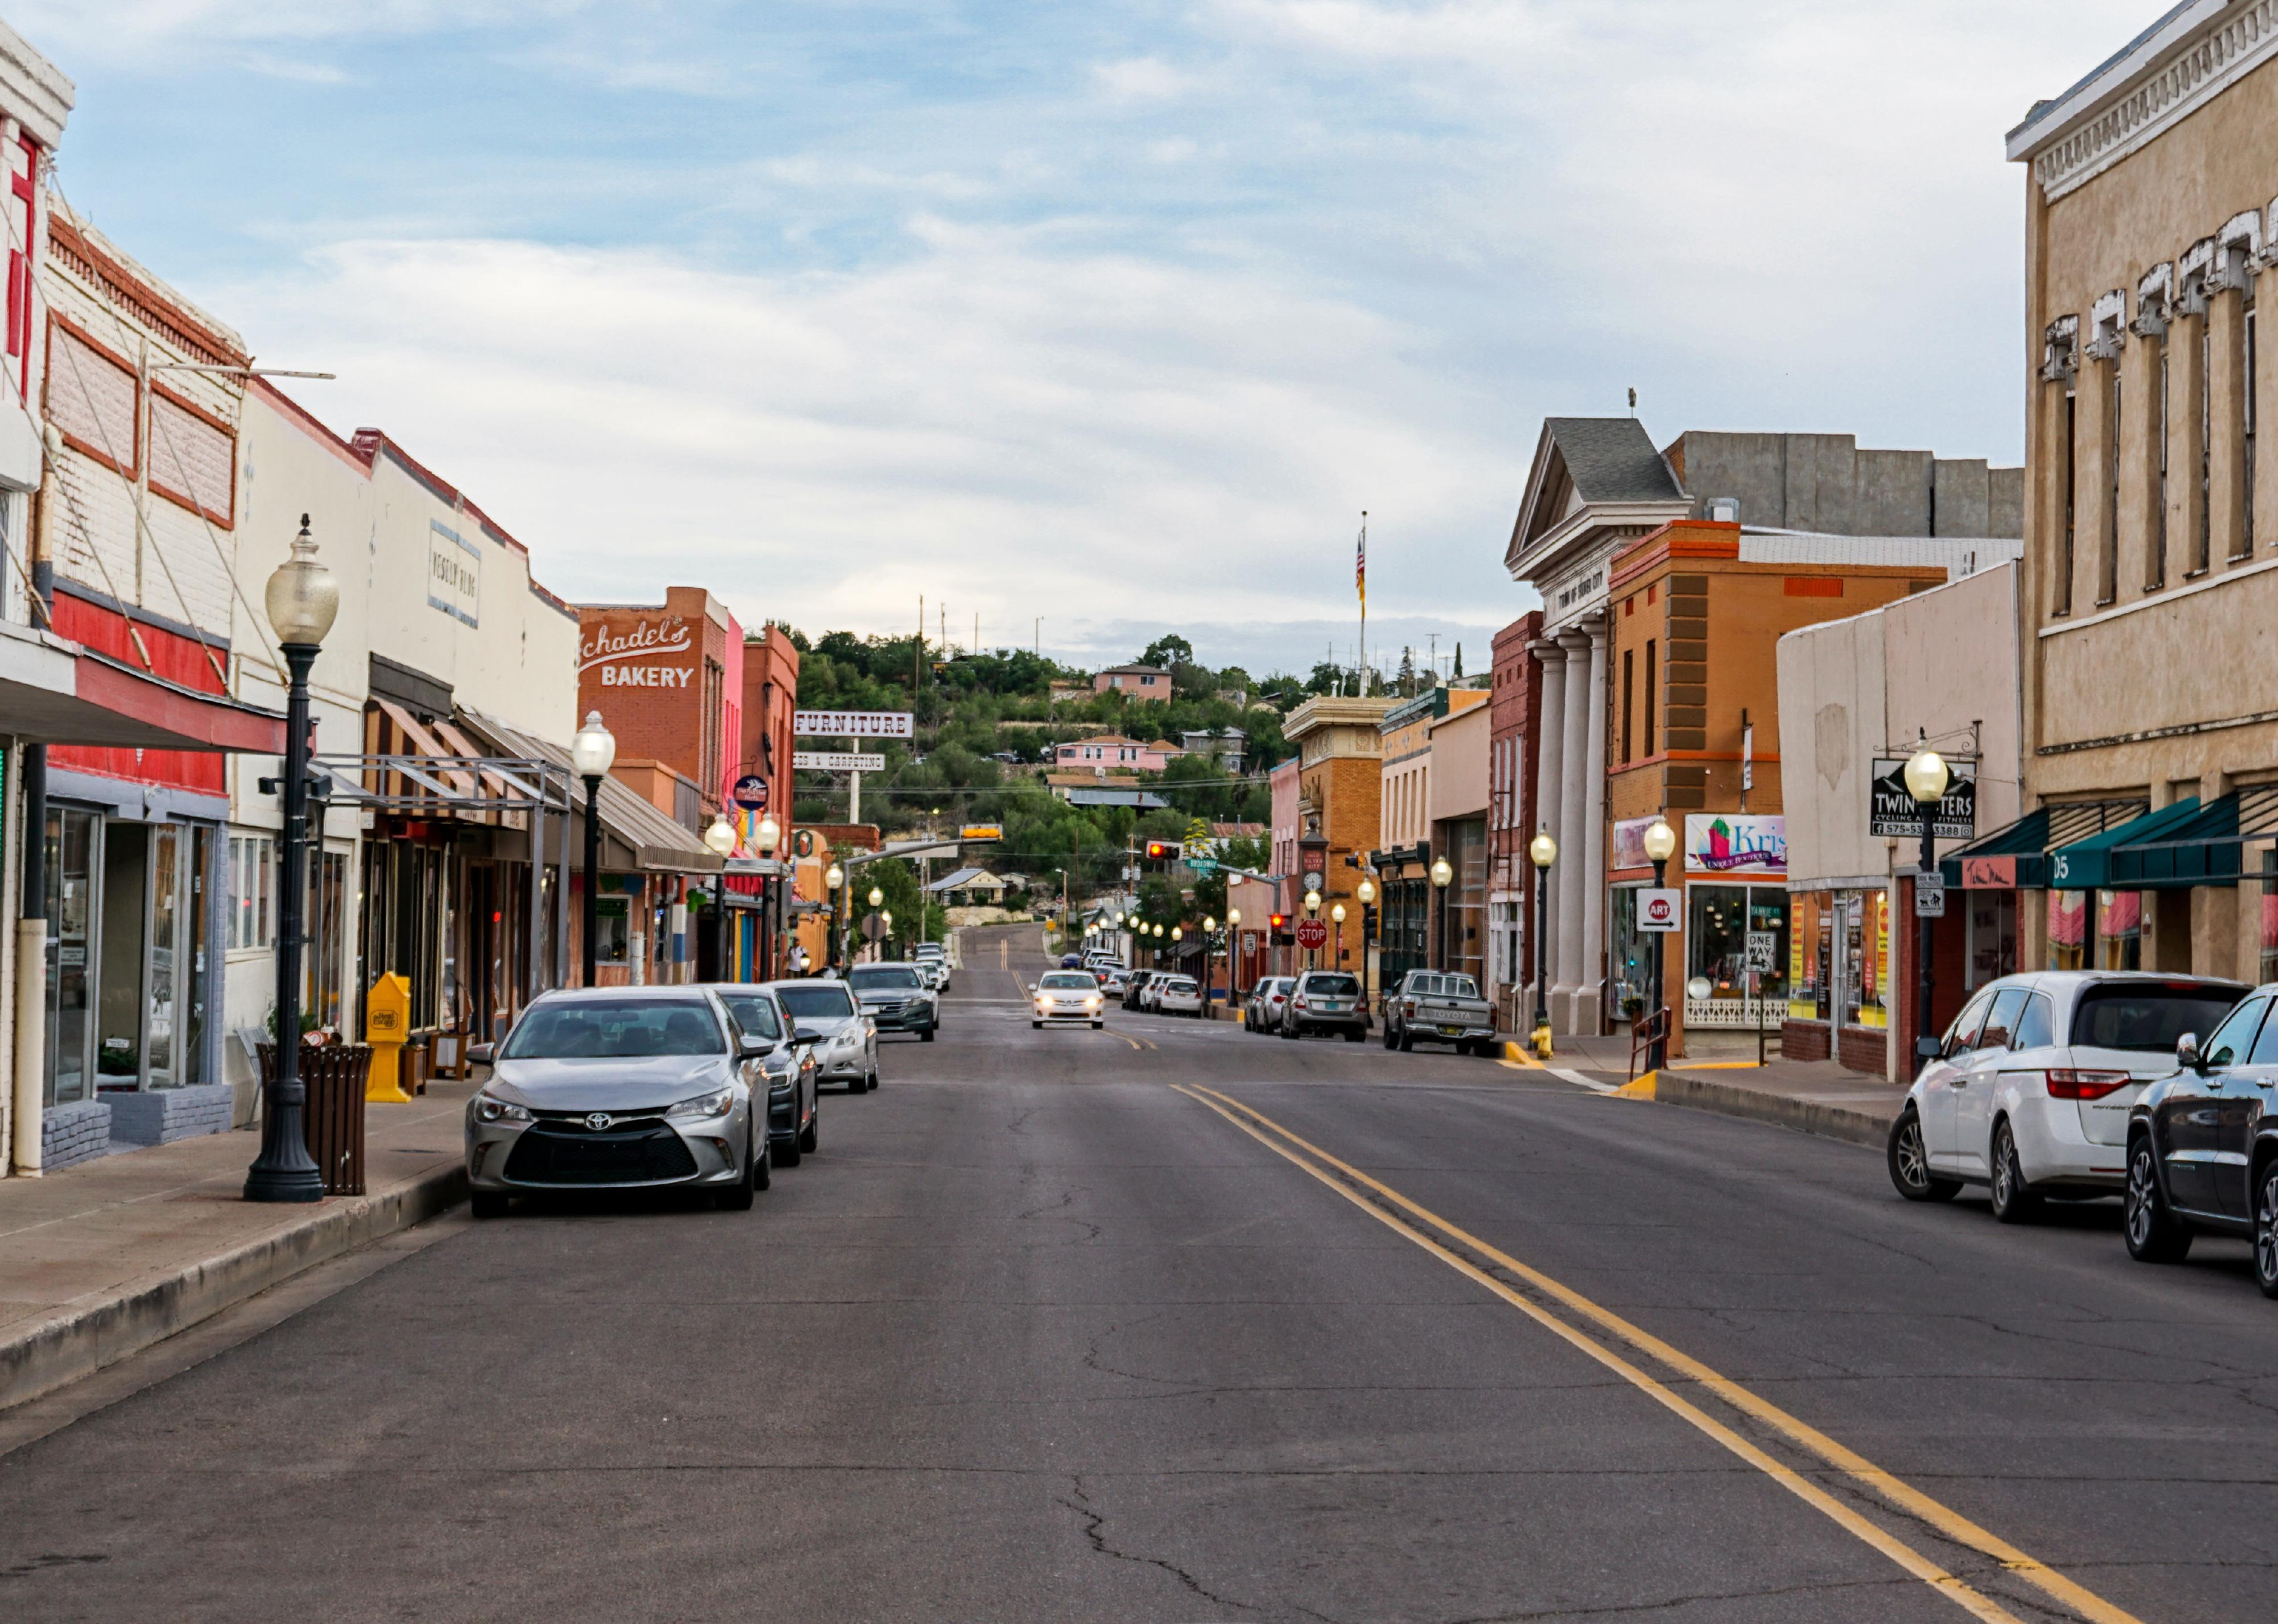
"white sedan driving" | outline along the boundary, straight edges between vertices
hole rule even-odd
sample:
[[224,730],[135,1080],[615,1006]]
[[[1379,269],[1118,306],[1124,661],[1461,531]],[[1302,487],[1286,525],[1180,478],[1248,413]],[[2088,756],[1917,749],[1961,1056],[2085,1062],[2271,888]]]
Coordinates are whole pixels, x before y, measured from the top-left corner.
[[1041,1028],[1048,1024],[1088,1024],[1096,1030],[1104,1026],[1103,1001],[1098,982],[1089,972],[1080,970],[1057,970],[1047,972],[1033,987],[1032,1028]]

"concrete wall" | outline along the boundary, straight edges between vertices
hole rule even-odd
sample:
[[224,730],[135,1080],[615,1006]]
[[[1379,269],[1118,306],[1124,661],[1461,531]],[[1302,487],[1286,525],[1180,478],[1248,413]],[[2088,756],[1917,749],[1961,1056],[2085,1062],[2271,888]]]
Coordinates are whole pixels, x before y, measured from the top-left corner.
[[1777,641],[1778,731],[1791,884],[1801,885],[1888,872],[1889,856],[1884,842],[1869,837],[1869,763],[1885,738],[1884,614],[1877,611],[1787,633]]
[[1861,449],[1848,434],[1690,432],[1679,437],[1666,454],[1701,515],[1709,498],[1737,498],[1743,524],[1857,536],[2017,537],[2020,533],[2022,469],[1991,469],[1983,459],[1939,459],[1928,451]]
[[1483,816],[1488,806],[1488,761],[1493,714],[1487,704],[1475,703],[1432,724],[1429,792],[1430,819],[1434,823]]

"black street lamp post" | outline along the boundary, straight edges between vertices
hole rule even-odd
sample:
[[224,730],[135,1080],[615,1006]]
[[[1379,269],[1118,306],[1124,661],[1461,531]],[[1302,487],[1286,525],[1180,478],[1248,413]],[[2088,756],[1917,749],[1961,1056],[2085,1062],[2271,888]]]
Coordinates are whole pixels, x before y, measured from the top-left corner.
[[[727,876],[724,867],[715,877],[715,903],[712,918],[715,979],[722,983],[734,980],[729,951]],[[702,837],[706,847],[724,861],[734,853],[738,837],[724,810],[718,812]]]
[[1918,980],[1915,1053],[1917,1064],[1935,1056],[1940,1049],[1931,1009],[1934,987],[1934,951],[1930,919],[1922,911],[1923,891],[1938,867],[1935,846],[1935,816],[1953,778],[1949,766],[1918,730],[1918,748],[1903,768],[1903,778],[1910,796],[1915,799],[1921,820],[1919,861],[1915,888],[1916,906],[1914,926],[1918,942]]
[[276,1058],[264,1116],[262,1146],[248,1170],[243,1193],[248,1201],[312,1203],[324,1196],[324,1176],[307,1148],[304,1122],[307,1090],[300,1077],[301,951],[305,922],[308,785],[311,726],[309,675],[324,637],[337,615],[338,583],[317,559],[305,514],[290,557],[267,583],[265,606],[288,667],[289,677],[283,772],[279,927],[276,959]]
[[1427,872],[1437,898],[1436,927],[1433,934],[1433,953],[1432,969],[1444,972],[1448,955],[1447,941],[1449,923],[1446,899],[1448,888],[1455,877],[1452,866],[1444,856],[1434,859]]
[[[1667,932],[1652,932],[1650,1020],[1655,1024],[1649,1056],[1649,1069],[1657,1072],[1667,1065],[1668,1028],[1664,954]],[[1677,847],[1677,835],[1664,817],[1658,816],[1645,832],[1642,844],[1654,866],[1655,890],[1665,889],[1667,864]]]
[[590,988],[596,984],[598,945],[598,895],[600,846],[598,797],[600,784],[613,766],[615,742],[597,710],[592,710],[571,743],[572,766],[585,785],[581,921],[583,985]]
[[826,870],[823,881],[830,899],[829,927],[826,947],[826,969],[835,970],[838,965],[843,913],[843,890],[846,877],[845,869],[834,860]]
[[1533,1022],[1534,1041],[1539,1053],[1547,1053],[1549,1046],[1549,1020],[1547,995],[1548,978],[1547,924],[1549,871],[1559,853],[1555,838],[1544,828],[1529,842],[1529,858],[1535,870],[1537,911],[1534,947],[1537,973],[1535,1005]]

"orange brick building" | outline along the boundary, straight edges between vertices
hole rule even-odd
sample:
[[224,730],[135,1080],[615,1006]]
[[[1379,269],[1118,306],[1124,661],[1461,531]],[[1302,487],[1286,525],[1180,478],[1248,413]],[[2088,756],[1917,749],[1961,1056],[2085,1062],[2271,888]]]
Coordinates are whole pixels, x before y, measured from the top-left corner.
[[[1349,914],[1342,931],[1343,967],[1361,972],[1367,963],[1360,903],[1355,893],[1367,856],[1380,845],[1382,743],[1380,724],[1396,701],[1388,698],[1318,696],[1293,711],[1284,726],[1284,738],[1298,753],[1298,873],[1319,873],[1323,879],[1319,918],[1328,924],[1334,905],[1342,901]],[[1338,936],[1332,925],[1329,945],[1317,953],[1296,952],[1296,968],[1334,967],[1338,962]],[[1303,911],[1303,881],[1292,893]]]
[[[1681,1054],[1685,1026],[1777,1027],[1785,1010],[1790,917],[1778,744],[1777,642],[1785,632],[1864,612],[1945,582],[1947,568],[1936,563],[1745,560],[1740,524],[1683,519],[1657,528],[1613,556],[1609,582],[1608,794],[1610,970],[1615,1015],[1650,1007],[1649,939],[1636,929],[1635,889],[1653,882],[1641,841],[1655,816],[1665,815],[1681,839],[1667,882],[1686,891],[1683,932],[1668,939],[1663,988],[1675,1023],[1672,1053]],[[1748,934],[1771,936],[1770,971],[1760,972],[1752,995],[1746,966]]]
[[702,588],[670,587],[661,605],[581,605],[577,716],[598,711],[617,742],[614,774],[676,820],[699,834],[724,804],[740,743],[744,635],[727,606]]

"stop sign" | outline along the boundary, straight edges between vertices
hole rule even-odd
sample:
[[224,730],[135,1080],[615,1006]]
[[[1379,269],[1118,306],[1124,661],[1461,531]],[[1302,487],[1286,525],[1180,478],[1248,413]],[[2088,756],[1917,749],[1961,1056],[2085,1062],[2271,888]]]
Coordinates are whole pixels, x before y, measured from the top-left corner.
[[1327,926],[1318,919],[1309,918],[1299,922],[1295,932],[1297,946],[1308,949],[1319,949],[1326,944],[1329,934]]

